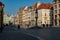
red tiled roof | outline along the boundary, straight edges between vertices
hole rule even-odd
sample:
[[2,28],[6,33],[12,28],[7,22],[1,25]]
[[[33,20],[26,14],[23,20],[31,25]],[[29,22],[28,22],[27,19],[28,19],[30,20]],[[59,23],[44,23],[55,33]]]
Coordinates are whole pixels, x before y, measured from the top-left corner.
[[37,8],[46,9],[50,9],[54,6],[51,4],[42,4]]
[[[51,9],[53,6],[53,4],[40,4],[38,8],[39,9]],[[34,4],[33,7],[34,11],[36,8],[36,4]]]

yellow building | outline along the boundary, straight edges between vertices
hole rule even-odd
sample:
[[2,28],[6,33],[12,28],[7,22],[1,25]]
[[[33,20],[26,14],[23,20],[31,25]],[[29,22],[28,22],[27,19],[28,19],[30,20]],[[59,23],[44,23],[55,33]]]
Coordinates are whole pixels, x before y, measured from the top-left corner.
[[54,26],[56,27],[60,27],[60,0],[55,0],[53,1],[54,5],[53,8],[54,6]]

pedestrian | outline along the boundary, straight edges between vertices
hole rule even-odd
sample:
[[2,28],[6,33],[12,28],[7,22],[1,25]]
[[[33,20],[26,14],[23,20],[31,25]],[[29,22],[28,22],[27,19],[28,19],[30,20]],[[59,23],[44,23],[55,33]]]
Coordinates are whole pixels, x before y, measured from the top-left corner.
[[0,32],[4,31],[3,30],[3,26],[0,27]]
[[18,29],[20,29],[20,25],[18,25]]

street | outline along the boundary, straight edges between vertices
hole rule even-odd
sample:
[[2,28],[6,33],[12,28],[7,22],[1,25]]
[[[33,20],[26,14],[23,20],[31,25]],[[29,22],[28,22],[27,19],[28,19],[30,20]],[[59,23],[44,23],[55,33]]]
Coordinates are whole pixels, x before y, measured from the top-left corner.
[[2,32],[4,33],[0,33],[0,40],[38,40],[38,39],[33,37],[20,32]]
[[0,33],[0,39],[3,40],[39,40],[37,39],[42,40],[60,40],[60,28],[50,28],[50,29],[48,28],[44,29],[46,28],[42,29],[18,29],[15,27],[6,27],[4,28],[2,33]]
[[4,28],[2,33],[0,33],[0,40],[38,40],[38,38],[30,36],[31,35],[27,35],[27,34],[22,32],[15,27],[11,27],[9,26]]
[[30,1],[26,0],[16,0],[18,1],[14,0],[8,0],[10,1],[6,0],[8,1],[4,0],[1,0],[0,3],[0,40],[60,40],[60,0],[28,0]]
[[47,29],[49,28],[45,29],[46,28],[42,29],[30,29],[26,30],[26,33],[28,33],[41,38],[44,40],[60,40],[60,28],[53,28]]

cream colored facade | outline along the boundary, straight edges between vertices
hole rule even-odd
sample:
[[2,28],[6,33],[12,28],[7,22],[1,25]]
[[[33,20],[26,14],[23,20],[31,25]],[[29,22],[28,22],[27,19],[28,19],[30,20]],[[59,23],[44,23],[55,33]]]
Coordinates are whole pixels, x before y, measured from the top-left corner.
[[43,26],[43,24],[45,25],[49,25],[52,24],[51,19],[51,14],[52,14],[50,9],[42,9],[38,10],[38,26]]
[[[35,10],[28,9],[28,7],[26,7],[23,11],[22,15],[23,13],[22,18],[23,23],[22,21],[23,25],[23,26],[27,27],[29,25],[31,27],[35,26],[36,19],[35,18]],[[52,18],[51,15],[52,13],[50,9],[39,9],[38,12],[38,26],[42,27],[43,23],[45,25],[49,24],[48,25],[52,24],[51,19]],[[26,10],[26,8],[27,8],[27,9]]]
[[7,14],[4,14],[3,17],[3,21],[4,25],[9,24],[10,18],[11,17]]
[[[15,23],[14,21],[15,25],[20,25],[19,20],[20,20],[19,15],[20,14],[16,14],[16,15],[14,18]],[[18,11],[18,13],[19,13],[19,12]]]
[[[37,22],[39,27],[43,27],[43,25],[46,27],[53,26],[53,4],[46,4],[42,3],[38,3],[36,4],[38,5],[35,4],[34,3],[34,7],[33,5],[34,9],[36,9],[36,5],[37,7],[38,13],[38,22]],[[39,6],[38,4],[40,4]]]
[[22,16],[23,18],[23,13],[24,7],[22,7],[22,9],[21,7],[17,13],[16,18],[16,23],[21,26],[19,27],[22,28],[24,24],[23,23]]
[[[20,23],[21,23],[21,28],[29,28],[29,27],[34,27],[36,22],[35,15],[36,13],[35,13],[36,11],[34,10],[34,7],[25,6],[25,7],[20,8],[19,16],[20,15]],[[45,5],[46,7],[43,7],[38,9],[38,25],[39,27],[42,27],[43,24],[46,25],[48,24],[48,25],[51,25],[53,22],[52,22],[53,20],[52,20],[52,14],[54,14],[52,13],[51,6],[49,6],[50,4],[42,4],[42,6],[44,6]],[[41,3],[39,3],[37,4],[37,7],[40,7],[40,5]],[[49,6],[48,8],[47,6]],[[46,6],[46,5],[48,5]]]
[[53,5],[54,9],[54,27],[60,27],[60,0],[55,0],[53,1],[54,3],[54,7]]
[[35,18],[33,9],[31,8],[33,7],[30,7],[26,6],[23,11],[22,16],[22,22],[24,27],[25,25],[25,28],[31,27],[35,25],[35,23],[33,22],[35,22],[34,18]]

